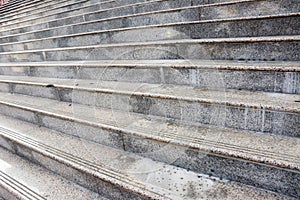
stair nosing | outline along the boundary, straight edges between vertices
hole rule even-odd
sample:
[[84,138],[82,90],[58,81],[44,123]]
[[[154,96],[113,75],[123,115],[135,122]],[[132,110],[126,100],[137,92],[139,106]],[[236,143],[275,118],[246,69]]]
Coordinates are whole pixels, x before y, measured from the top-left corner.
[[[293,170],[300,171],[300,165],[295,163],[291,164],[292,161],[295,161],[295,158],[291,158],[287,161],[283,154],[279,161],[273,158],[274,154],[278,158],[278,153],[270,153],[268,158],[265,157],[267,151],[262,152],[260,155],[253,155],[249,157],[249,155],[246,156],[239,153],[233,153],[229,154],[230,150],[233,151],[233,148],[224,150],[217,149],[214,147],[210,146],[206,143],[202,143],[198,144],[191,145],[191,142],[189,140],[183,141],[183,139],[175,141],[174,138],[166,138],[164,134],[163,136],[157,135],[151,135],[135,130],[129,130],[125,127],[116,127],[113,123],[112,125],[107,122],[97,122],[89,121],[85,119],[81,119],[73,116],[71,117],[66,114],[59,114],[52,111],[46,111],[39,108],[33,108],[30,106],[22,105],[19,103],[5,102],[7,101],[0,100],[0,104],[20,109],[32,112],[37,113],[60,119],[78,123],[107,130],[115,131],[123,134],[127,134],[153,140],[158,141],[165,143],[170,143],[182,146],[191,147],[214,154],[227,157],[230,155],[230,157],[235,157],[236,159],[240,159],[245,160],[249,162],[253,162],[262,164],[266,165],[270,165],[284,169],[289,170]],[[210,147],[200,149],[204,144],[208,145]],[[290,163],[282,163],[284,160]],[[231,130],[226,128],[221,130]],[[257,151],[262,151],[260,150],[255,150],[254,148],[254,152]],[[241,131],[244,132],[252,132],[250,131]],[[286,138],[282,136],[278,138]],[[264,158],[256,157],[260,156]],[[233,145],[228,145],[230,147]]]
[[[140,3],[128,4],[116,7],[107,8],[97,11],[90,12],[82,14],[78,14],[73,16],[64,17],[62,18],[45,21],[45,22],[28,25],[22,26],[23,27],[18,27],[10,29],[3,30],[3,32],[14,30],[22,28],[30,27],[35,25],[44,24],[57,21],[64,20],[76,17],[83,17],[88,14],[93,14],[98,13],[105,12],[113,10],[117,10],[121,8],[121,9],[124,8],[139,5],[145,5],[153,3],[166,1],[168,0],[152,0],[150,1],[142,2]],[[32,19],[28,20],[26,21],[32,21],[30,20]],[[39,19],[41,18],[36,18]],[[13,24],[8,24],[11,25]],[[45,17],[47,17],[46,15]],[[22,23],[21,21],[20,23]]]
[[[81,3],[88,2],[88,0],[83,0],[79,2],[75,2],[65,5],[61,5],[57,7],[48,9],[45,9],[48,11],[57,9],[69,6],[75,5]],[[4,20],[0,21],[0,23],[4,23],[16,20],[21,18],[23,17],[17,17],[19,18],[15,18]],[[26,15],[26,17],[38,14],[39,13],[41,13],[45,11],[41,11],[39,12],[30,13],[29,15]],[[17,23],[5,24],[5,26],[11,25],[19,23],[18,21]],[[107,2],[116,1],[114,0],[108,0]],[[64,13],[63,11],[61,12],[55,13],[57,14]],[[81,9],[82,7],[80,8],[75,8],[74,10]],[[39,19],[42,17],[36,17],[38,18],[33,18],[35,19]],[[20,23],[25,21],[27,20],[22,20],[24,21],[20,21]],[[21,14],[24,14],[28,11],[25,12]],[[51,15],[47,15],[47,16],[51,16],[52,14]],[[2,19],[6,19],[7,18],[2,18]],[[36,10],[40,9],[42,8],[39,8]],[[73,9],[71,10],[72,12],[73,10]],[[46,7],[49,5],[45,6]],[[67,2],[66,0],[65,2]],[[100,2],[99,4],[101,4]],[[1,17],[0,19],[1,20]]]
[[[229,100],[230,101],[224,100],[217,100],[212,98],[184,96],[177,96],[180,94],[175,94],[171,95],[171,94],[147,91],[139,92],[140,91],[121,90],[114,88],[100,88],[83,86],[79,86],[69,85],[61,83],[54,83],[52,84],[54,88],[75,90],[79,91],[83,91],[99,93],[108,94],[124,95],[145,97],[158,99],[173,100],[190,102],[194,102],[203,104],[216,105],[235,107],[244,108],[261,109],[269,111],[289,113],[293,113],[300,114],[300,108],[288,108],[281,106],[269,105],[265,105],[258,103],[252,103],[244,101],[245,102],[236,102]],[[7,80],[0,79],[0,82],[0,83],[15,84],[34,86],[43,87],[47,87],[50,83],[48,82],[16,80]],[[50,80],[57,80],[63,80],[65,79],[47,78],[43,79]],[[153,86],[151,85],[160,87],[162,84],[150,84],[150,83],[146,85]],[[191,89],[194,87],[188,86],[182,86],[185,88]],[[226,90],[226,92],[232,92],[237,90],[232,89],[230,90]],[[104,82],[112,82],[110,81],[101,81]],[[297,94],[293,94],[293,96],[297,96]],[[3,78],[4,77],[0,75],[0,78]],[[270,93],[268,92],[260,92],[263,93]],[[28,77],[31,79],[34,77]],[[64,80],[70,80],[69,78]],[[283,95],[289,95],[288,93]],[[259,91],[255,93],[260,93]]]
[[[0,134],[3,137],[11,139],[9,140],[17,141],[19,144],[24,145],[28,148],[45,156],[55,160],[61,163],[69,166],[85,173],[90,174],[99,178],[103,181],[108,182],[122,188],[122,187],[143,196],[147,196],[151,198],[158,198],[169,199],[161,194],[150,190],[145,187],[147,186],[138,181],[133,180],[129,177],[125,176],[121,173],[107,167],[106,168],[102,166],[102,171],[99,171],[99,165],[86,161],[82,158],[78,158],[75,156],[68,153],[63,152],[60,150],[41,143],[30,138],[24,141],[24,137],[16,132],[8,130],[13,134],[6,135],[8,134],[3,132],[0,126]],[[77,158],[74,161],[73,158]],[[114,177],[117,175],[119,177]],[[104,173],[103,168],[105,171]],[[164,190],[163,188],[160,189]],[[95,169],[98,168],[98,170]]]
[[[20,195],[23,197],[29,198],[27,199],[29,200],[34,200],[32,199],[41,200],[47,200],[32,190],[21,183],[13,179],[13,178],[6,174],[1,171],[0,172],[0,184],[1,186],[6,188],[9,190],[15,190],[13,191],[17,193],[16,195]],[[4,184],[1,184],[1,179],[3,183],[4,181]]]
[[245,17],[233,18],[220,19],[210,20],[188,21],[184,22],[169,23],[161,24],[145,25],[130,27],[122,28],[118,28],[106,30],[93,31],[71,34],[62,35],[49,37],[33,39],[26,40],[14,42],[1,43],[0,46],[12,45],[19,44],[37,42],[55,39],[66,38],[78,37],[82,36],[98,34],[101,34],[113,32],[118,32],[136,30],[144,29],[159,28],[170,27],[174,26],[187,25],[193,25],[209,23],[225,23],[237,21],[261,20],[266,19],[273,19],[278,18],[293,17],[300,16],[300,12],[298,13],[293,13],[276,15],[260,16]]
[[[15,9],[17,5],[17,9],[21,8],[22,6],[21,2],[20,4],[16,5],[11,4],[10,7],[7,8],[7,7],[0,8],[0,12],[2,11],[7,11],[5,10],[9,8],[10,10],[8,11],[11,13],[10,11],[14,11],[11,9]],[[27,3],[26,6],[33,5],[32,1],[27,1],[28,5]],[[34,3],[38,3],[43,2],[41,0],[38,0],[34,1]],[[4,13],[0,13],[0,14],[5,14],[5,12]]]
[[[31,18],[21,21],[14,23],[5,24],[5,26],[10,26],[16,24],[25,22],[33,20],[35,20],[43,18],[48,17],[59,14],[66,13],[66,11],[58,11],[60,12],[53,13],[49,15],[43,16],[41,17]],[[90,0],[81,0],[83,1],[68,4],[66,5],[61,6],[57,8],[46,9],[46,11],[58,9],[65,7],[66,7],[82,3],[88,2]],[[89,7],[95,6],[95,4],[91,5],[87,5],[82,7],[72,9],[67,11],[67,12],[71,12]],[[114,2],[117,0],[107,0],[96,4],[99,5],[104,4],[112,2]],[[23,17],[18,17],[20,18],[10,19],[2,22],[7,22],[22,18]],[[26,16],[26,17],[28,16],[35,15],[43,12],[38,12],[34,13],[30,13],[32,14]],[[41,23],[36,23],[39,24]],[[1,24],[1,20],[0,22]]]
[[[17,15],[15,13],[19,10],[23,9],[24,11],[24,9],[23,5],[20,6],[18,10],[13,9],[12,11],[11,9],[10,15],[7,15],[4,17],[0,18],[0,24],[3,23],[7,22],[8,21],[15,20],[13,19],[8,19],[6,17],[12,17]],[[25,7],[25,9],[30,8],[36,6],[35,4],[31,4],[27,5],[27,7]],[[37,5],[42,5],[42,4],[46,2],[40,0],[41,1],[37,3],[40,3]],[[30,10],[26,10],[25,12],[22,12],[22,14],[25,13],[27,13],[31,11],[31,9],[28,9]],[[50,3],[50,5],[52,5],[56,3],[51,4],[52,1],[48,0],[50,1],[48,1],[45,3]],[[67,2],[67,0],[66,0],[62,2]],[[7,19],[7,20],[3,20],[3,19]],[[35,7],[34,10],[36,9]],[[6,26],[5,24],[4,26]]]
[[[226,70],[249,71],[265,71],[288,72],[300,72],[300,63],[296,61],[275,62],[269,61],[261,61],[257,62],[247,61],[231,61],[213,60],[215,61],[207,60],[190,60],[186,63],[180,63],[183,61],[188,61],[186,60],[176,60],[176,62],[170,62],[171,60],[164,60],[157,63],[150,64],[147,59],[147,63],[137,63],[141,60],[134,60],[134,64],[132,63],[122,63],[125,61],[121,60],[112,62],[107,60],[101,60],[101,62],[89,61],[76,61],[72,62],[68,61],[40,62],[28,62],[16,63],[12,62],[8,63],[0,63],[0,67],[58,67],[84,67],[95,68],[112,67],[121,68],[126,67],[133,68],[131,67],[144,69],[145,68],[163,68],[186,69],[199,69],[222,70]],[[211,62],[207,64],[206,62]],[[204,63],[200,63],[203,61]]]
[[300,42],[300,35],[294,35],[292,36],[268,36],[250,37],[246,37],[224,38],[219,38],[197,39],[190,39],[168,40],[162,40],[143,42],[127,42],[121,43],[105,44],[91,45],[71,47],[54,48],[44,49],[26,50],[18,51],[4,52],[0,52],[0,55],[5,55],[20,54],[29,53],[52,52],[58,51],[77,50],[91,49],[100,48],[104,48],[129,47],[146,46],[165,45],[169,45],[192,44],[202,44],[225,43],[256,43],[279,42]]
[[[264,1],[262,0],[241,0],[243,1],[237,0],[233,0],[235,1],[217,3],[207,4],[192,6],[188,6],[179,8],[175,8],[163,10],[153,11],[139,13],[135,14],[118,16],[107,18],[105,18],[106,22],[108,20],[112,20],[122,18],[135,17],[149,15],[153,14],[162,13],[172,12],[180,10],[186,10],[201,7],[220,6],[241,3],[253,2],[260,1]],[[18,27],[16,28],[3,30],[3,32],[10,31],[26,27],[30,27],[34,25],[38,25],[40,24],[47,23],[61,20],[66,18],[61,18],[57,20],[52,20],[41,23],[39,23],[31,25],[27,25],[23,27]],[[94,23],[100,20],[90,20],[90,21],[78,23],[77,24],[81,24],[79,25],[90,23]],[[53,29],[58,28],[71,26],[76,24],[68,24],[69,25],[65,25],[56,27],[52,27]],[[91,12],[93,13],[96,12],[106,12],[105,8],[104,10]],[[107,11],[114,9],[112,10],[119,8],[117,7],[115,8],[108,8]],[[86,15],[87,13],[84,14],[76,15],[77,17]],[[67,18],[65,19],[74,17],[74,16],[70,17],[65,17]],[[156,0],[157,2],[162,1],[160,0]],[[130,5],[132,4],[128,5],[128,6],[132,6],[134,4]],[[142,2],[145,3],[149,3],[147,2]],[[137,4],[141,4],[143,3],[139,3]],[[122,7],[124,6],[119,6]],[[165,0],[161,0],[163,1]]]

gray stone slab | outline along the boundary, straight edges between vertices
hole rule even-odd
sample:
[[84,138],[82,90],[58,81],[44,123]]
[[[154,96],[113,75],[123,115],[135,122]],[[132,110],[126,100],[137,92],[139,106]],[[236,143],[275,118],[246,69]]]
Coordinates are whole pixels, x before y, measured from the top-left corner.
[[[252,162],[247,162],[240,160],[232,159],[229,157],[221,157],[179,147],[170,143],[164,143],[157,140],[147,140],[128,135],[125,135],[124,144],[125,150],[136,154],[140,156],[148,157],[169,164],[182,167],[199,173],[204,173],[210,176],[215,176],[244,183],[250,185],[290,195],[290,196],[299,197],[298,185],[299,181],[299,173],[274,167]],[[101,181],[94,178],[90,179],[88,175],[84,173],[79,173],[79,171],[71,167],[66,169],[61,162],[57,162],[47,157],[38,154],[23,146],[19,146],[16,142],[14,148],[9,149],[45,167],[49,168],[57,173],[82,185],[102,194],[97,188],[95,184]],[[78,139],[78,144],[89,148],[89,145],[85,145],[82,143],[89,143],[86,141]],[[63,132],[70,129],[66,127],[62,127]],[[111,190],[108,195],[115,194]],[[47,136],[45,135],[41,134],[40,138]],[[72,146],[70,151],[73,151],[74,146]],[[49,144],[52,140],[47,140]],[[60,144],[65,140],[60,140]],[[162,176],[163,180],[167,176]],[[2,140],[0,144],[4,145]],[[70,144],[64,144],[62,147]],[[84,151],[78,151],[82,154]],[[99,157],[97,158],[101,160],[103,158]],[[50,118],[54,119],[56,117],[50,117]],[[31,128],[31,132],[35,129]],[[71,141],[70,141],[73,145],[75,144]],[[72,175],[77,174],[76,177]],[[106,184],[105,188],[109,186]],[[166,155],[166,149],[168,153]],[[112,165],[117,167],[118,165]]]
[[[66,47],[81,46],[116,43],[133,42],[159,41],[175,39],[193,39],[210,38],[245,37],[271,36],[288,35],[298,35],[300,31],[293,28],[295,26],[300,26],[298,17],[293,16],[289,17],[285,17],[270,19],[253,19],[232,21],[228,22],[204,23],[188,24],[190,23],[168,26],[152,27],[137,29],[127,30],[127,28],[123,29],[118,29],[118,26],[123,27],[123,23],[119,25],[112,22],[112,26],[116,26],[115,31],[110,30],[106,30],[105,26],[91,26],[94,33],[90,34],[68,35],[64,37],[56,38],[52,36],[49,38],[42,40],[30,40],[27,42],[19,43],[21,42],[4,44],[0,45],[0,51],[4,52],[36,49]],[[76,32],[83,32],[88,30],[80,26],[80,30],[72,30]],[[59,35],[63,35],[62,31],[55,33]],[[94,31],[96,30],[103,30],[101,31]],[[278,27],[280,23],[280,29]],[[132,25],[126,25],[127,27]]]
[[[126,61],[111,61],[105,66],[102,61],[98,61],[95,66],[90,66],[89,61],[79,62],[74,62],[70,67],[68,62],[57,62],[53,66],[40,63],[40,66],[36,65],[30,67],[24,66],[0,66],[0,75],[43,77],[53,78],[74,79],[89,79],[101,81],[118,81],[125,82],[148,83],[187,85],[200,88],[215,89],[232,89],[258,91],[300,94],[300,83],[299,72],[286,72],[274,69],[261,69],[264,65],[272,67],[274,62],[245,62],[232,62],[232,65],[240,66],[240,68],[227,70],[215,68],[209,69],[202,69],[201,63],[205,66],[207,61],[189,61],[188,67],[180,67],[181,60],[172,64],[171,60],[156,64],[141,64],[136,60],[122,65],[119,64]],[[259,67],[253,70],[246,65],[256,65]],[[211,61],[212,66],[216,66],[218,62]],[[282,68],[287,70],[287,67]],[[222,62],[226,65],[228,63]]]
[[[90,191],[49,171],[26,160],[1,148],[0,150],[1,152],[0,160],[1,164],[0,172],[2,176],[1,187],[0,185],[1,196],[8,199],[29,198],[35,199],[38,198],[44,199],[45,198],[49,199],[54,200],[58,198],[63,199],[82,199],[82,198],[98,200],[105,200],[105,198],[96,193]],[[0,144],[4,144],[2,140]]]
[[[144,114],[150,116],[158,116],[190,122],[247,130],[299,137],[299,128],[298,124],[300,119],[299,113],[288,110],[295,109],[297,103],[292,101],[297,101],[297,95],[272,94],[264,93],[249,93],[237,91],[208,91],[204,89],[189,87],[152,85],[117,82],[90,81],[80,80],[75,81],[71,80],[42,79],[32,82],[23,78],[24,83],[13,82],[9,85],[2,83],[1,92],[8,92],[46,98],[67,102],[112,109]],[[279,106],[287,111],[279,110]],[[179,92],[185,89],[185,94]],[[209,102],[199,102],[203,99]],[[187,99],[182,99],[183,94]],[[219,101],[227,104],[217,103]],[[238,104],[237,99],[240,99]],[[168,96],[175,96],[171,98]],[[278,102],[274,101],[275,98]]]
[[253,38],[251,42],[250,40],[241,38],[237,39],[227,39],[215,40],[211,39],[193,40],[172,40],[142,43],[127,43],[119,44],[99,45],[83,47],[55,49],[42,50],[24,51],[14,53],[10,52],[0,53],[1,56],[0,61],[2,62],[57,61],[68,61],[97,60],[143,60],[176,59],[200,59],[215,60],[270,61],[295,61],[299,60],[299,42],[297,36],[286,36],[284,37],[279,37]]
[[[56,22],[51,22],[50,25],[51,27],[57,25],[70,24],[69,20],[74,24],[75,21],[79,21],[86,20],[95,20],[106,18],[112,16],[116,16],[129,15],[133,13],[142,12],[149,12],[156,8],[152,5],[159,5],[160,10],[165,10],[165,12],[158,13],[133,17],[128,17],[123,19],[124,23],[124,26],[134,26],[143,24],[145,25],[149,24],[174,22],[174,20],[179,21],[177,22],[196,20],[215,19],[217,15],[221,18],[236,17],[241,17],[246,15],[244,14],[255,16],[273,14],[287,13],[286,7],[289,7],[289,12],[293,12],[299,11],[297,4],[289,1],[273,1],[271,2],[267,1],[263,1],[260,5],[256,2],[243,3],[236,3],[227,5],[213,6],[209,6],[201,8],[196,7],[196,8],[191,7],[188,9],[180,11],[181,10],[168,11],[168,9],[177,7],[182,5],[176,1],[169,3],[165,1],[151,4],[147,4],[143,6],[135,6],[134,12],[130,7],[126,13],[126,8],[119,10],[115,10],[105,12],[101,12],[97,15],[93,14],[82,17],[74,17],[74,20],[71,18],[64,20],[60,20]],[[2,32],[3,35],[14,34],[38,29],[40,25],[37,24],[37,27],[31,26],[10,32]],[[240,6],[245,8],[254,7],[246,12],[232,12],[229,10],[239,10]],[[197,13],[212,13],[213,18],[202,16]],[[258,13],[254,6],[259,6],[260,13]],[[214,11],[214,9],[223,9],[223,11]],[[265,9],[261,9],[261,7],[268,7]],[[46,22],[44,26],[49,25]],[[137,9],[141,7],[144,9]],[[261,4],[266,5],[262,6]]]

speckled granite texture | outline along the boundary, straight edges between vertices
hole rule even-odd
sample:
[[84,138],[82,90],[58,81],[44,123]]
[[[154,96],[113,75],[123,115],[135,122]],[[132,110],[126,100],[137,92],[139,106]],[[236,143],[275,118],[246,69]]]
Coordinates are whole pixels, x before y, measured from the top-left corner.
[[52,0],[12,0],[0,9],[0,199],[67,199],[179,199],[218,199],[223,200],[300,199],[300,60],[299,56],[300,26],[300,5],[298,0]]

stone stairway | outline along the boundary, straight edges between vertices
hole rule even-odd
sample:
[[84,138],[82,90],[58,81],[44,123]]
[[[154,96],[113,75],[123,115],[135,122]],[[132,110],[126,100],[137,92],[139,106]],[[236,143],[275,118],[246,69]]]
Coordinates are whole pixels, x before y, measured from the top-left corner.
[[93,0],[11,0],[0,9],[0,199],[202,199],[300,199],[300,65],[299,61],[300,21],[300,4],[297,0]]

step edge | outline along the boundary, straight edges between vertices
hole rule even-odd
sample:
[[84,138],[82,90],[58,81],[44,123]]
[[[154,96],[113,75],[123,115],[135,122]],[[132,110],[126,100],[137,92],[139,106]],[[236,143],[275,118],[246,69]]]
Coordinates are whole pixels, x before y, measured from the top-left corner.
[[[59,162],[63,164],[71,167],[82,172],[96,177],[117,187],[122,188],[143,196],[154,199],[169,199],[160,194],[150,190],[147,186],[142,183],[124,175],[121,173],[109,168],[105,166],[101,166],[92,163],[83,159],[61,151],[57,149],[41,143],[30,138],[24,140],[24,136],[22,136],[16,132],[9,130],[10,136],[0,130],[0,135],[5,138],[27,147],[28,148],[42,155]],[[161,187],[160,189],[164,191]],[[14,133],[14,135],[10,134]]]
[[220,38],[198,39],[191,39],[169,40],[163,40],[144,42],[136,42],[128,43],[130,42],[123,43],[103,44],[95,45],[91,45],[72,47],[53,48],[47,49],[24,50],[22,51],[0,52],[0,55],[12,55],[16,54],[37,53],[43,53],[61,51],[76,50],[80,50],[100,48],[113,48],[120,47],[118,48],[131,47],[145,46],[166,45],[170,45],[193,44],[197,44],[230,43],[271,43],[278,42],[276,43],[287,42],[300,42],[300,35],[296,35],[294,36],[273,36],[251,37],[247,37],[225,38]]
[[[158,24],[148,25],[144,25],[132,27],[121,28],[117,28],[106,30],[102,30],[96,31],[86,32],[71,34],[61,35],[49,37],[32,39],[14,42],[1,43],[0,46],[12,45],[19,44],[37,42],[48,40],[58,39],[65,38],[79,37],[84,36],[98,34],[102,34],[114,32],[120,32],[127,31],[144,29],[161,28],[176,26],[195,25],[199,24],[212,23],[225,23],[237,21],[261,20],[268,19],[284,18],[300,16],[300,12],[298,13],[291,13],[279,15],[278,14],[274,15],[262,16],[244,17],[234,18],[220,19],[212,20],[190,21],[182,22],[170,23]],[[43,29],[47,31],[52,29]]]
[[[205,98],[195,97],[181,96],[166,94],[151,92],[144,91],[142,92],[119,90],[115,88],[104,88],[86,87],[70,85],[62,84],[55,84],[50,84],[54,88],[63,89],[82,91],[89,92],[108,94],[123,95],[145,97],[158,99],[173,100],[191,102],[201,103],[202,104],[217,105],[244,108],[261,109],[269,111],[278,112],[291,113],[300,114],[300,108],[293,108],[281,106],[265,105],[258,103],[257,104],[253,103],[238,102],[222,100],[216,100]],[[31,81],[4,80],[0,80],[0,83],[10,84],[23,85],[42,87],[48,87],[49,83],[42,82],[38,81],[35,82]],[[237,90],[232,89],[225,92],[232,92]],[[147,84],[150,85],[154,85],[161,86],[161,84]],[[194,87],[187,87],[192,90]],[[282,94],[285,95],[291,95],[289,94]],[[44,78],[49,80],[50,78]],[[298,94],[292,94],[293,96]],[[105,82],[110,82],[108,81],[102,81]],[[262,93],[267,93],[266,91]]]
[[[122,18],[134,17],[148,15],[160,13],[172,12],[180,10],[185,10],[183,9],[189,10],[187,9],[192,9],[200,7],[210,7],[208,6],[212,4],[203,4],[205,5],[191,6],[190,6],[178,8],[163,10],[140,13],[135,14],[118,16],[114,17],[106,18],[108,20],[112,20]],[[262,1],[263,0],[234,0],[233,2],[229,2],[213,3],[214,4],[212,5],[217,4],[217,6],[221,6],[229,4],[229,5],[232,4],[238,3]],[[57,20],[47,21],[48,22],[39,23],[31,25],[27,25],[22,27],[18,27],[16,28],[3,30],[2,32],[5,32],[14,30],[27,27],[30,27],[34,25],[40,25],[38,24],[48,23],[54,21],[58,21],[64,19],[66,18],[61,18],[62,19]],[[91,20],[89,21],[80,23],[82,24],[89,23],[87,22],[98,21],[96,20]],[[72,24],[68,25],[60,26],[61,29],[61,27],[72,26]],[[87,14],[82,14],[78,16],[76,17],[78,17],[86,15]],[[111,9],[117,9],[118,7],[114,8],[108,8]],[[165,1],[163,0],[157,0],[158,2],[161,1]],[[75,17],[73,16],[71,17],[65,17],[68,18],[70,18]],[[144,2],[142,3],[146,3],[148,2]],[[105,12],[107,11],[103,11],[101,12]],[[52,27],[55,28],[57,27]],[[131,4],[130,6],[132,6]],[[155,3],[155,0],[154,1]]]
[[[150,139],[166,143],[170,143],[170,142],[174,143],[174,139],[167,139],[163,137],[159,136],[155,136],[139,132],[128,130],[125,128],[114,127],[113,125],[109,125],[102,123],[97,123],[85,120],[86,119],[80,119],[77,117],[73,117],[48,111],[44,111],[40,109],[33,108],[26,106],[8,102],[4,102],[3,100],[0,100],[0,104],[28,111],[41,114],[60,119],[87,125],[90,126],[107,130],[116,131],[120,133],[129,135],[136,136],[146,139]],[[283,164],[282,161],[278,163],[277,160],[267,160],[264,158],[262,159],[258,157],[253,156],[251,161],[244,158],[235,154],[234,155],[237,159],[241,159],[245,161],[258,163],[270,166],[271,163],[273,167],[278,167],[282,169],[295,171],[300,172],[300,165],[298,164],[287,163]],[[187,145],[194,148],[201,150],[199,144],[195,144],[194,146],[191,146],[190,142],[177,141],[176,145]],[[218,149],[214,148],[214,152],[210,147],[211,154],[218,154],[216,155],[228,157],[228,150],[226,154]],[[290,163],[296,159],[291,158]],[[262,154],[266,154],[265,150]]]

